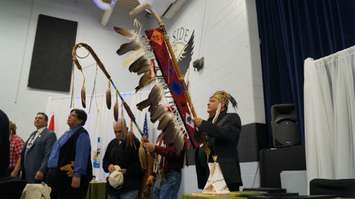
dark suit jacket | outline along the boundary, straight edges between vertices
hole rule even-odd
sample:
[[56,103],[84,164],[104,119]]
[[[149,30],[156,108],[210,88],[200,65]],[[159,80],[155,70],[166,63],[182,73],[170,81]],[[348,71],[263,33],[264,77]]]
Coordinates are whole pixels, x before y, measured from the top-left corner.
[[47,163],[52,147],[56,140],[56,136],[54,132],[49,132],[47,128],[45,128],[39,137],[37,137],[30,149],[29,148],[26,154],[26,150],[29,139],[37,132],[35,131],[30,135],[25,144],[21,156],[21,158],[22,178],[28,181],[29,182],[35,182],[34,178],[38,170],[42,171],[45,175],[47,171]]
[[[214,118],[210,118],[206,121],[203,121],[200,126],[197,135],[205,134],[207,137],[207,142],[211,149],[213,153],[217,155],[217,162],[219,163],[222,173],[227,184],[230,190],[231,189],[230,185],[235,186],[241,186],[242,184],[239,161],[238,153],[237,149],[241,128],[241,123],[239,115],[236,113],[231,113],[221,112],[215,124],[212,124],[212,119]],[[207,181],[209,175],[209,171],[207,163],[207,158],[202,150],[198,148],[196,156],[196,166],[198,181],[199,188],[203,188]]]

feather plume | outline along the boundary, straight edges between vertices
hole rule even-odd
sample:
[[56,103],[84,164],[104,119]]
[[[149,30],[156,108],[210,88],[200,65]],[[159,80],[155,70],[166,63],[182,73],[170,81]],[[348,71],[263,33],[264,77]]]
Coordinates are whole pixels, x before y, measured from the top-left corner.
[[113,28],[116,33],[118,33],[123,36],[129,38],[133,38],[138,35],[135,34],[135,33],[127,29],[120,27],[118,27],[114,26]]
[[116,101],[113,109],[114,113],[114,119],[117,123],[118,120],[119,110],[118,98],[116,93]]
[[133,72],[137,72],[138,76],[139,75],[148,71],[151,69],[151,66],[148,62],[148,65],[146,61],[144,64],[140,65],[139,69],[136,71]]
[[151,105],[153,106],[158,105],[162,98],[162,90],[160,86],[159,85],[155,85],[151,90],[151,91],[148,97],[149,100]]
[[139,50],[137,49],[141,48],[141,46],[137,41],[138,40],[133,40],[127,43],[122,44],[118,50],[115,52],[119,55],[122,55],[130,51]]
[[112,83],[108,82],[108,88],[106,92],[106,105],[108,109],[111,109],[112,102],[111,97],[112,99],[111,94],[111,84]]
[[159,130],[163,130],[167,127],[170,122],[173,122],[173,117],[172,113],[168,112],[166,112],[159,120],[158,128]]
[[[150,114],[151,118],[150,116],[151,122],[153,122],[154,123],[163,116],[166,112],[165,107],[163,105],[159,105],[157,106],[151,110]],[[150,108],[153,107],[152,105]]]
[[234,97],[230,94],[229,95],[229,100],[234,108],[236,110],[237,110],[238,104]]
[[136,7],[131,11],[129,13],[130,16],[133,17],[137,16],[137,15],[147,9],[151,9],[149,8],[151,7],[149,3],[145,3],[141,4]]
[[136,104],[137,109],[141,111],[149,106],[150,106],[150,102],[149,99],[146,99],[140,102],[141,103]]
[[129,67],[129,71],[132,72],[136,72],[140,70],[140,68],[148,66],[150,66],[148,59],[144,57],[144,55],[140,57],[132,63]]
[[165,138],[166,144],[169,144],[174,143],[175,140],[178,133],[178,128],[177,130],[176,125],[174,122],[170,122],[172,123],[169,123],[165,130],[163,131]]
[[86,108],[86,92],[85,85],[85,81],[84,79],[83,84],[81,90],[81,101],[83,108]]
[[136,140],[136,138],[133,132],[133,123],[131,119],[130,123],[130,127],[128,133],[127,131],[126,139],[126,143],[127,143],[126,147],[130,146],[131,147],[135,149],[137,148],[135,140]]
[[143,146],[143,143],[141,143],[138,151],[139,159],[142,169],[145,169],[143,170],[147,169],[148,165],[147,164],[147,158],[145,150]]
[[154,80],[154,76],[152,75],[151,71],[146,72],[141,78],[140,77],[139,84],[135,89],[137,91],[149,84]]
[[185,136],[180,130],[179,133],[177,133],[176,139],[174,141],[175,146],[177,150],[177,153],[179,153],[183,150],[185,143]]

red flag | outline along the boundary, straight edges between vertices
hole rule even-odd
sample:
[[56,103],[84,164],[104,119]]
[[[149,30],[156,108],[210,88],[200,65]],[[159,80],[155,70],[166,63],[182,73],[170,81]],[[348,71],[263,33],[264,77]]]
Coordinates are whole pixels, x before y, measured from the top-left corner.
[[55,129],[54,116],[54,114],[53,112],[50,116],[50,117],[48,125],[48,129],[49,131],[53,131],[54,133]]

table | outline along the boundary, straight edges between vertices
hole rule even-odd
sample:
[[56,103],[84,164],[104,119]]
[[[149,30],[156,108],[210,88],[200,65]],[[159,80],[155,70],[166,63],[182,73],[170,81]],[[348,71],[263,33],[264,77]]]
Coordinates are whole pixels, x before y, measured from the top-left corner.
[[[266,193],[264,192],[256,192],[248,191],[244,191],[242,192],[232,192],[228,195],[213,195],[201,194],[201,192],[194,193],[188,194],[184,194],[182,197],[182,199],[247,199],[249,195],[250,196],[262,196]],[[314,199],[319,198],[330,198],[328,197],[324,197],[312,195],[310,196],[297,196],[300,198]],[[339,197],[335,197],[337,198],[332,198],[335,199],[342,199]]]
[[265,194],[265,192],[260,192],[248,191],[246,192],[230,192],[229,194],[217,195],[201,194],[201,192],[194,193],[188,194],[184,194],[182,197],[182,199],[222,199],[220,198],[227,199],[247,199],[249,195],[250,196],[256,196]]
[[106,182],[99,182],[93,181],[89,183],[88,191],[87,192],[86,199],[106,199]]

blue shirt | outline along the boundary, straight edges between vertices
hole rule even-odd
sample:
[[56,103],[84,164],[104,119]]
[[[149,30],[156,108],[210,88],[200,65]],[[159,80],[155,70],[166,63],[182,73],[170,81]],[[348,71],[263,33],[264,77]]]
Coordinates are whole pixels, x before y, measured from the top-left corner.
[[[89,135],[85,133],[83,133],[79,135],[79,136],[76,143],[75,152],[74,169],[74,176],[78,176],[79,177],[83,175],[87,175],[87,171],[86,173],[87,168],[88,158],[90,158],[91,146]],[[73,128],[67,131],[57,140],[53,146],[51,153],[48,160],[48,168],[57,168],[58,166],[59,154],[61,148],[70,138],[81,126],[80,125],[78,126]]]

